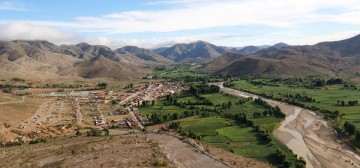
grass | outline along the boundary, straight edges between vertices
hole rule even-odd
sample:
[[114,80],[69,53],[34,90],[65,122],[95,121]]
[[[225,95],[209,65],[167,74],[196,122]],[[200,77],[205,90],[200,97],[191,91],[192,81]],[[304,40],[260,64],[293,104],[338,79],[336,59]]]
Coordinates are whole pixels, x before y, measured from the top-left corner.
[[225,112],[232,113],[243,113],[247,114],[248,117],[252,117],[254,112],[258,112],[262,113],[266,109],[260,105],[257,104],[253,102],[249,102],[239,105],[233,104],[233,106],[229,109],[224,110]]
[[204,142],[209,143],[224,143],[228,142],[228,139],[226,137],[217,135],[213,135],[215,136],[205,136],[203,139]]
[[[202,136],[202,142],[230,151],[231,149],[235,154],[256,159],[262,161],[271,163],[271,159],[268,157],[278,148],[282,149],[290,159],[296,159],[292,153],[287,147],[283,145],[272,136],[273,141],[272,145],[262,141],[254,130],[255,128],[244,125],[240,125],[231,119],[226,119],[217,115],[215,116],[207,117],[203,118],[199,117],[183,120],[177,120],[179,121],[183,131],[187,132],[191,131]],[[213,108],[218,104],[226,103],[231,100],[233,106],[229,109],[222,109],[222,113],[243,113],[247,114],[248,118],[265,130],[269,130],[271,132],[278,126],[283,119],[272,117],[253,118],[253,112],[262,112],[267,109],[253,102],[247,102],[243,104],[238,104],[239,98],[234,97],[220,93],[216,93],[214,94],[206,94],[201,96],[214,103],[214,106],[197,105],[194,107],[209,107]],[[155,113],[179,113],[185,110],[177,106],[169,105],[164,105],[164,100],[156,101],[155,105],[150,107],[143,107],[138,109],[145,115],[149,115]],[[177,98],[177,102],[195,102],[199,101],[196,97],[192,96]],[[162,105],[163,111],[159,110]]]
[[183,121],[182,120],[181,125],[184,131],[192,131],[202,135],[213,136],[217,134],[216,130],[220,128],[231,126],[233,124],[232,121],[227,120],[223,118],[216,116],[215,117],[199,118],[189,121]]
[[[360,104],[353,106],[338,106],[337,103],[338,100],[342,100],[346,102],[346,105],[349,100],[360,100],[360,90],[352,90],[342,89],[342,85],[334,85],[321,87],[320,89],[295,88],[288,85],[282,84],[278,87],[272,86],[256,86],[244,80],[235,81],[235,89],[243,89],[258,93],[272,94],[277,97],[285,98],[285,94],[289,93],[294,95],[295,94],[303,94],[311,97],[315,99],[315,102],[301,102],[304,104],[311,106],[315,106],[320,108],[329,110],[334,111],[338,111],[346,116],[341,117],[346,121],[350,121],[356,123],[360,122]],[[357,124],[359,129],[360,128],[360,124]]]
[[146,107],[140,107],[139,109],[142,114],[146,116],[149,115],[156,113],[157,114],[168,114],[179,113],[179,114],[183,112],[185,110],[177,106],[173,105],[165,105],[164,106],[165,100],[159,100],[155,102],[154,106]]
[[228,101],[232,101],[233,104],[239,101],[239,98],[236,98],[231,96],[225,95],[221,93],[216,93],[212,94],[205,94],[200,96],[204,97],[215,104],[216,105],[224,103],[227,103]]
[[227,138],[233,142],[249,142],[256,141],[258,137],[254,136],[254,129],[251,127],[244,126],[240,126],[236,125],[236,126],[225,127],[217,130],[219,133],[219,135],[221,135]]
[[[295,159],[295,157],[289,149],[278,141],[273,137],[273,144],[269,144],[264,142],[258,138],[257,134],[254,130],[254,128],[243,125],[237,125],[235,121],[214,116],[213,117],[201,118],[197,118],[193,120],[189,121],[181,121],[180,123],[184,131],[191,131],[197,134],[201,134],[203,136],[202,141],[206,143],[229,151],[233,150],[235,154],[240,155],[246,157],[253,158],[265,162],[271,163],[272,161],[269,157],[269,155],[273,154],[277,148],[282,149],[290,159]],[[260,123],[268,119],[273,120],[272,126],[276,126],[281,121],[271,118],[265,118],[261,119],[256,119],[253,121]],[[262,126],[268,123],[261,125]]]

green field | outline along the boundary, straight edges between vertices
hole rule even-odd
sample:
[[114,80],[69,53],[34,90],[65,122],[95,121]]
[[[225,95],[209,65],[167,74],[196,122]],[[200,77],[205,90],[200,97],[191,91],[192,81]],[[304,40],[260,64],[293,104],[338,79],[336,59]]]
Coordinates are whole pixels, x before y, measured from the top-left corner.
[[[191,132],[201,136],[201,141],[208,144],[233,152],[238,155],[246,157],[254,158],[258,160],[271,163],[276,165],[269,156],[275,152],[275,150],[279,148],[283,150],[289,160],[295,160],[296,158],[289,149],[274,138],[272,134],[271,135],[273,140],[269,143],[260,138],[254,128],[246,125],[237,123],[235,120],[223,118],[220,114],[238,114],[242,113],[247,115],[247,118],[251,120],[254,124],[259,126],[262,130],[268,130],[270,133],[273,132],[283,119],[271,116],[265,117],[253,118],[253,113],[256,112],[262,113],[266,108],[251,101],[241,104],[238,103],[240,98],[220,93],[215,93],[211,94],[203,94],[199,96],[213,103],[213,105],[191,105],[197,108],[206,107],[213,110],[214,108],[221,109],[219,113],[211,112],[210,117],[196,117],[190,120],[180,120],[180,125],[183,131],[188,133]],[[165,105],[166,99],[156,101],[155,106],[143,107],[139,108],[140,112],[148,116],[155,113],[158,114],[171,114],[176,113],[180,114],[186,110],[190,110],[190,105],[186,105],[182,109],[181,106],[171,105]],[[185,96],[186,94],[176,99],[178,103],[191,103],[200,102],[201,98],[190,95]],[[223,109],[217,105],[229,102],[229,101],[233,102],[231,108]],[[163,110],[160,110],[161,106]]]
[[181,125],[184,131],[193,131],[199,134],[208,135],[208,136],[212,136],[216,135],[216,130],[221,128],[226,127],[233,125],[231,120],[227,120],[217,116],[215,117],[200,118],[189,121],[183,121],[182,120]]
[[197,77],[195,78],[203,77],[207,77],[207,75],[205,74],[199,73],[195,71],[186,70],[183,70],[179,71],[163,72],[157,74],[158,79],[159,78],[170,79],[175,78],[192,77],[192,78]]
[[[248,126],[242,125],[237,125],[235,121],[214,116],[216,117],[199,118],[189,121],[181,121],[180,125],[181,125],[184,131],[190,131],[194,132],[203,136],[202,141],[217,147],[222,148],[226,150],[233,150],[235,154],[241,155],[241,156],[253,158],[266,162],[271,162],[272,160],[268,157],[278,148],[279,148],[285,151],[287,156],[291,159],[295,159],[295,158],[291,151],[286,148],[286,147],[276,140],[274,140],[272,144],[265,143],[260,139],[258,138],[257,134],[253,128]],[[278,124],[279,122],[274,123]]]
[[274,86],[267,86],[263,85],[261,86],[256,86],[244,80],[235,81],[235,89],[243,89],[258,93],[264,93],[268,95],[272,94],[275,97],[286,98],[284,94],[298,94],[310,96],[316,100],[315,102],[311,102],[299,101],[308,106],[315,106],[324,109],[332,111],[338,111],[346,116],[342,116],[343,121],[350,121],[354,123],[360,129],[360,104],[352,106],[347,105],[343,106],[337,105],[337,101],[342,100],[346,102],[346,105],[349,100],[360,100],[360,90],[341,89],[343,85],[330,85],[324,86],[319,89],[311,89],[294,87],[290,87],[290,85],[282,84],[278,87]]
[[143,115],[147,116],[155,113],[158,114],[163,114],[167,115],[168,114],[179,113],[179,114],[185,110],[177,106],[173,105],[164,105],[165,101],[163,100],[159,100],[155,102],[154,106],[144,107],[140,107],[139,109]]

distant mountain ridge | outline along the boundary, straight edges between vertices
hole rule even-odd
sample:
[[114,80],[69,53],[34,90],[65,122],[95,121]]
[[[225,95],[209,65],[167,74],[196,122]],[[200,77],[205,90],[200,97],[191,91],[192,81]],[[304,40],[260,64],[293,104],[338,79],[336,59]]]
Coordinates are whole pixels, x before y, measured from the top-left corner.
[[220,47],[203,41],[192,42],[194,43],[184,44],[177,44],[171,47],[162,49],[162,50],[159,54],[167,58],[175,61],[176,62],[188,62],[205,63],[211,61],[211,60],[220,56],[225,53],[230,51],[224,47]]
[[360,35],[351,38],[332,42],[322,42],[315,45],[293,46],[283,43],[279,43],[272,46],[250,46],[239,48],[220,47],[203,41],[198,41],[187,44],[177,44],[170,47],[164,47],[152,50],[141,48],[134,46],[127,46],[113,50],[107,46],[99,45],[92,45],[85,43],[81,43],[74,45],[56,45],[50,42],[38,40],[32,41],[19,40],[11,41],[0,41],[0,74],[5,74],[43,79],[54,77],[68,77],[97,78],[102,77],[128,79],[137,77],[151,72],[150,68],[144,68],[154,65],[171,64],[176,62],[200,63],[205,64],[204,70],[215,74],[221,74],[237,76],[262,76],[266,77],[299,76],[323,74],[333,76],[343,73],[350,74],[360,72]]
[[270,48],[272,47],[278,49],[279,49],[290,46],[291,45],[289,45],[285,43],[281,42],[279,43],[278,43],[272,46],[270,45],[253,46],[252,44],[251,46],[239,47],[231,48],[230,50],[236,53],[243,54],[241,55],[253,54],[264,49]]
[[91,78],[105,77],[125,79],[134,78],[140,75],[151,72],[149,70],[144,68],[144,63],[153,64],[154,62],[143,60],[133,55],[123,55],[111,50],[108,46],[94,45],[90,45],[85,43],[81,43],[76,45],[64,45],[58,46],[52,43],[45,41],[27,41],[18,40],[10,42],[4,41],[0,41],[0,73],[7,74],[12,74],[15,76],[22,76],[25,78],[44,79],[70,76],[74,77]]
[[117,53],[122,54],[132,54],[136,56],[141,59],[148,61],[150,61],[158,63],[173,63],[173,61],[162,56],[158,54],[151,50],[137,47],[135,46],[126,46],[115,50]]
[[215,59],[204,66],[204,70],[216,74],[220,74],[236,76],[252,76],[275,77],[303,76],[312,75],[325,75],[334,76],[345,73],[351,75],[353,75],[359,71],[360,71],[360,35],[345,40],[330,42],[323,42],[315,45],[295,46],[290,46],[284,43],[280,43],[268,48],[260,50],[252,54],[243,55],[241,54],[225,54],[222,56]]

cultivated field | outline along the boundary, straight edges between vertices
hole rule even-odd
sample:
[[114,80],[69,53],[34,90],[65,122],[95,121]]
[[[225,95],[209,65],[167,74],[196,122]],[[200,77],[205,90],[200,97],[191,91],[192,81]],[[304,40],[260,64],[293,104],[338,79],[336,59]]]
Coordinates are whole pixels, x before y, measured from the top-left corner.
[[[277,165],[271,157],[274,153],[276,149],[282,149],[290,160],[296,159],[290,150],[271,135],[273,140],[270,144],[261,139],[253,127],[238,122],[232,119],[227,119],[216,113],[210,111],[207,113],[211,116],[205,117],[196,116],[173,121],[174,122],[180,122],[181,129],[185,132],[191,132],[201,136],[201,142],[205,144],[220,148],[227,152],[246,157]],[[212,109],[217,108],[223,111],[220,113],[241,114],[246,114],[246,116],[262,129],[273,132],[283,119],[272,116],[262,117],[253,117],[254,112],[262,113],[266,108],[251,101],[240,104],[238,104],[240,99],[235,97],[220,93],[215,93],[211,94],[202,94],[200,96],[213,103],[213,105],[190,105],[186,104],[183,108],[176,105],[169,104],[166,99],[156,101],[155,106],[143,107],[139,109],[144,115],[152,116],[152,114],[163,115],[169,115],[176,113],[180,116],[184,115],[184,111],[193,109],[194,110],[204,108]],[[191,103],[198,102],[201,100],[194,96],[189,95],[187,96],[180,96],[176,101],[180,103]],[[232,102],[232,108],[222,109],[221,108],[221,104],[230,102]],[[151,126],[150,130],[166,126],[167,125],[161,124],[158,126]],[[170,124],[172,121],[168,121]]]
[[[282,84],[279,86],[268,86],[264,85],[260,86],[256,86],[244,80],[239,81],[235,81],[235,89],[243,89],[258,93],[264,93],[268,95],[272,94],[275,97],[286,98],[285,95],[288,94],[296,95],[294,94],[306,95],[314,99],[314,102],[295,100],[300,102],[309,106],[314,106],[332,111],[338,111],[343,114],[342,119],[342,123],[349,121],[355,124],[360,129],[360,103],[352,106],[347,105],[349,101],[360,100],[360,90],[344,89],[342,85],[336,85],[324,86],[318,89],[311,89],[294,87],[290,87],[290,85]],[[344,106],[338,105],[338,100],[346,102]]]

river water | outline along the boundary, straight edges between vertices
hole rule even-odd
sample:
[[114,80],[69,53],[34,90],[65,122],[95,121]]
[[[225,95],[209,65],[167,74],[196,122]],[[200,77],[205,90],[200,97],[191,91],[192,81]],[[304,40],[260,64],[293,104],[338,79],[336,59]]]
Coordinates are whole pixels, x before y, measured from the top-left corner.
[[[307,163],[306,167],[310,168],[325,167],[360,167],[360,157],[354,153],[335,136],[332,128],[327,125],[327,122],[313,112],[300,107],[291,105],[281,102],[261,97],[260,97],[271,105],[274,106],[279,106],[280,108],[286,115],[285,119],[274,133],[275,137],[284,144],[296,154],[304,158]],[[220,86],[222,92],[228,93],[237,96],[259,98],[257,95],[252,94],[229,88],[223,87],[222,82],[214,84]]]

